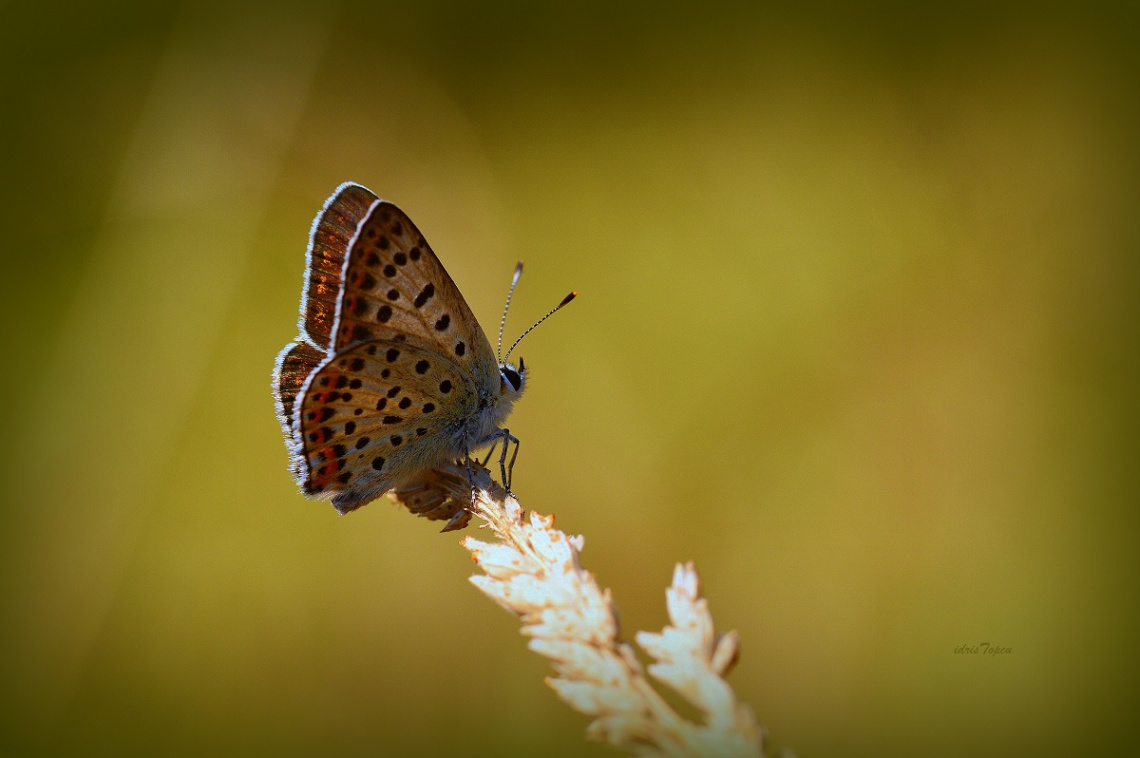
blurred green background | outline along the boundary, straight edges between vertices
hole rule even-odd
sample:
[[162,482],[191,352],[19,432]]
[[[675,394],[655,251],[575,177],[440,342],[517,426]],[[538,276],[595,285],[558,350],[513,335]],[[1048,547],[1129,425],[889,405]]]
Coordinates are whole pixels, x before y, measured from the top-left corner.
[[[1140,198],[1140,18],[1132,5],[892,4],[581,4],[572,10],[523,3],[300,4],[110,2],[6,7],[0,31],[3,159],[5,412],[0,530],[0,752],[15,754],[606,756],[613,752],[580,739],[587,719],[566,709],[541,682],[548,665],[526,650],[514,620],[466,583],[474,568],[454,536],[383,501],[344,518],[296,493],[272,405],[269,377],[276,352],[293,337],[310,219],[339,182],[355,179],[404,208],[421,228],[492,333],[515,260],[528,261],[506,332],[513,336],[573,288],[581,299],[525,342],[531,387],[510,422],[523,443],[514,483],[523,503],[587,538],[585,562],[615,593],[627,634],[665,623],[663,595],[674,561],[696,560],[717,624],[741,632],[744,656],[730,680],[781,745],[803,756],[1136,755],[1138,534],[1137,272]],[[955,647],[985,643],[1013,648],[1003,657],[955,654]]]

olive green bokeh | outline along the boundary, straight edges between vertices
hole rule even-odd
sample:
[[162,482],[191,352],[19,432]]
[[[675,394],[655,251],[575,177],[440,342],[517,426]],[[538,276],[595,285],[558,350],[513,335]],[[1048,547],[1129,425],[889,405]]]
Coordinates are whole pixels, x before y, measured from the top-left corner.
[[[455,537],[382,501],[346,518],[300,497],[290,479],[268,387],[274,354],[293,336],[310,218],[340,181],[356,180],[403,207],[422,229],[491,334],[516,259],[528,261],[506,332],[513,336],[574,288],[582,297],[523,343],[532,381],[510,424],[523,441],[514,484],[524,504],[587,536],[586,563],[615,594],[627,632],[664,624],[663,593],[673,562],[695,558],[718,625],[740,631],[744,656],[730,680],[781,744],[804,756],[1125,755],[1140,746],[1130,719],[1137,700],[1137,491],[1138,30],[1135,11],[1000,4],[840,6],[578,4],[573,12],[517,2],[382,5],[107,4],[9,10],[0,35],[4,89],[5,365],[0,388],[10,401],[3,446],[0,751],[16,754],[413,755],[612,755],[580,739],[585,723],[540,684],[547,665],[526,650],[516,623],[464,581],[473,569]],[[981,643],[1012,648],[1002,656],[960,651]]]

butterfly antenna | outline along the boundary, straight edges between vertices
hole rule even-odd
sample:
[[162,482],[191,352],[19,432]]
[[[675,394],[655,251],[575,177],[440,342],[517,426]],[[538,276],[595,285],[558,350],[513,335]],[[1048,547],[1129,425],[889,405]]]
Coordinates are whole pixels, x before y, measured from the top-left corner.
[[538,326],[573,300],[577,296],[578,292],[571,292],[554,308],[529,328],[514,342],[501,362],[507,360],[517,345],[530,333]]
[[523,268],[523,262],[519,261],[516,266],[503,310],[498,334],[497,358],[497,362],[502,362],[502,358],[498,358],[501,354],[502,338],[507,314],[514,290],[521,275]]

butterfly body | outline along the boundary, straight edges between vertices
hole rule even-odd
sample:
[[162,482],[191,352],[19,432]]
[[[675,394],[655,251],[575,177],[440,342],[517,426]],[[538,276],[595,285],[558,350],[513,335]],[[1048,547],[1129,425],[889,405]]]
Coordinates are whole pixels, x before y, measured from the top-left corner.
[[304,495],[330,500],[340,513],[351,511],[439,464],[466,460],[475,449],[512,438],[502,425],[525,388],[525,366],[498,362],[489,341],[455,285],[415,225],[399,209],[357,184],[341,185],[314,221],[310,239],[299,337],[279,354],[274,375],[278,415],[291,455],[291,470]]

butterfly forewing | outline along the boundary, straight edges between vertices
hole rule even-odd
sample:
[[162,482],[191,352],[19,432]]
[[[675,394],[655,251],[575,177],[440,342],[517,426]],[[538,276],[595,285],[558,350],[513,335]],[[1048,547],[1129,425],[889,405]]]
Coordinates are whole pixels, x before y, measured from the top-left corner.
[[344,183],[332,195],[314,221],[311,231],[307,259],[306,281],[301,304],[302,328],[314,345],[326,350],[331,346],[337,304],[341,293],[341,284],[347,250],[360,223],[377,199],[374,193],[356,183]]
[[328,359],[306,384],[294,415],[299,429],[297,455],[304,490],[312,496],[331,496],[339,511],[352,510],[410,475],[455,456],[455,423],[473,414],[479,401],[473,384],[453,362],[438,355],[433,347],[411,337],[405,340],[377,340],[358,344]]
[[498,382],[497,364],[488,340],[458,289],[420,232],[405,214],[389,202],[377,200],[359,227],[351,244],[338,311],[334,346],[337,351],[361,342],[400,335],[419,338],[466,369],[476,381],[489,382],[492,389]]

